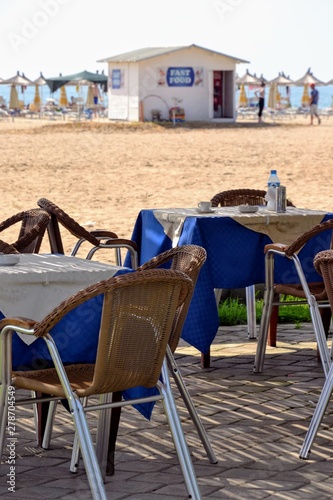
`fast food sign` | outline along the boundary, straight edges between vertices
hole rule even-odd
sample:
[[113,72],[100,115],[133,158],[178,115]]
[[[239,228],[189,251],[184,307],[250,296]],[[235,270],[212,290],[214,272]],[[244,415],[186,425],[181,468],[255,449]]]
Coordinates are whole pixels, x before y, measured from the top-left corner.
[[169,67],[167,70],[166,81],[167,79],[167,85],[171,87],[188,87],[193,86],[195,77],[194,71],[192,67]]

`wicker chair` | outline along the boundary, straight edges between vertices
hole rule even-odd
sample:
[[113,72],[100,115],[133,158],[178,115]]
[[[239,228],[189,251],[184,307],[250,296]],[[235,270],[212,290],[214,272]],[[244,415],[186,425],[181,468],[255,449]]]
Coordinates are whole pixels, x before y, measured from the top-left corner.
[[[304,233],[288,246],[279,243],[266,245],[265,250],[265,285],[264,304],[258,339],[254,370],[256,372],[262,372],[263,369],[269,326],[274,328],[271,345],[276,345],[276,334],[277,318],[271,319],[273,315],[277,317],[277,308],[285,303],[281,298],[284,294],[299,298],[309,305],[320,357],[323,367],[325,375],[328,373],[331,363],[325,334],[328,330],[331,317],[331,312],[326,291],[324,282],[307,282],[298,254],[302,247],[318,236],[325,237],[322,233],[327,232],[328,247],[331,248],[333,239],[333,218],[325,222],[320,223]],[[274,259],[279,257],[293,261],[300,283],[301,284],[274,284]],[[288,301],[288,305],[300,305],[300,301],[292,302]],[[319,307],[323,309],[320,317]]]
[[[331,398],[333,390],[333,363],[330,368],[321,393],[314,412],[306,435],[300,452],[300,458],[307,459],[310,452],[311,447],[316,437],[327,407]],[[317,271],[323,278],[329,301],[332,311],[333,309],[333,250],[321,251],[315,256],[314,265]]]
[[[168,344],[166,355],[166,359],[169,370],[173,377],[182,398],[185,404],[205,449],[208,457],[211,463],[217,463],[217,459],[212,448],[207,435],[190,396],[175,360],[173,354],[177,347],[181,333],[182,328],[193,294],[189,294],[182,307],[178,311],[176,318]],[[185,245],[173,248],[153,258],[138,268],[137,271],[145,271],[167,266],[176,271],[180,271],[187,275],[192,281],[195,286],[200,270],[206,259],[206,251],[201,247],[193,245]],[[108,452],[100,460],[107,463],[106,469],[107,475],[113,475],[114,471],[115,453],[115,448],[121,411],[121,407],[116,407],[112,409],[111,418],[111,426],[108,420],[103,424],[110,428]],[[111,401],[116,402],[121,400],[121,393],[114,393]],[[78,470],[74,467],[71,472],[75,472]]]
[[[245,189],[236,189],[224,191],[217,194],[211,199],[212,206],[217,207],[238,206],[243,204],[265,206],[267,203],[265,199],[266,190],[250,189],[243,188]],[[247,315],[248,331],[249,338],[256,338],[255,329],[256,320],[255,301],[255,285],[251,285],[246,288]],[[217,303],[220,301],[222,290],[215,290],[215,292]],[[273,343],[274,333],[274,323],[273,323],[270,331],[271,331],[270,339]],[[295,206],[291,201],[287,199],[287,206]],[[204,361],[205,366],[210,362]]]
[[[266,190],[250,189],[243,188],[245,189],[236,189],[223,191],[217,194],[211,199],[212,207],[221,207],[238,206],[243,204],[263,206],[267,204],[265,198]],[[251,285],[245,288],[246,294],[247,313],[248,333],[249,338],[256,338],[255,329],[256,320],[255,303],[255,285]],[[217,304],[219,303],[222,293],[222,289],[216,289],[215,293]],[[209,366],[209,354],[204,355],[203,364],[205,366]],[[294,206],[290,200],[287,200],[287,206]]]
[[44,210],[49,213],[51,219],[47,229],[50,243],[50,248],[52,253],[56,253],[65,254],[60,230],[59,223],[74,236],[78,240],[75,245],[70,254],[73,256],[77,255],[78,251],[84,242],[88,242],[93,246],[85,258],[90,259],[98,249],[106,248],[114,249],[116,253],[116,261],[118,265],[122,265],[121,253],[121,249],[125,249],[130,252],[131,258],[132,268],[136,269],[138,264],[137,247],[135,243],[131,240],[120,238],[114,232],[106,230],[98,230],[88,231],[57,205],[45,198],[40,198],[37,203]]
[[[217,194],[211,199],[212,207],[217,207],[238,206],[243,204],[254,205],[266,205],[267,203],[265,199],[266,191],[262,190],[252,189],[234,189],[221,192]],[[290,200],[287,200],[287,206],[294,206]]]
[[50,217],[47,212],[39,208],[32,209],[20,212],[14,215],[0,223],[0,234],[14,225],[19,223],[21,224],[19,232],[18,239],[14,242],[9,244],[3,241],[0,242],[0,252],[5,253],[38,253],[47,227],[50,221]]
[[[195,426],[211,463],[217,463],[217,459],[212,448],[205,430],[198,415],[189,393],[187,389],[178,366],[173,355],[178,345],[182,327],[188,311],[192,297],[192,293],[184,303],[182,309],[179,311],[181,316],[176,321],[170,338],[166,356],[168,366],[187,409]],[[200,270],[206,259],[206,252],[204,248],[194,245],[185,245],[173,248],[153,258],[138,268],[139,271],[163,267],[167,264],[174,270],[181,271],[191,278],[195,286]]]
[[[3,449],[7,422],[9,394],[14,389],[26,389],[50,395],[50,399],[66,398],[70,409],[84,462],[93,499],[104,500],[106,496],[101,473],[84,412],[105,409],[105,405],[82,406],[80,399],[90,396],[110,393],[138,386],[157,387],[159,393],[155,399],[163,401],[188,492],[192,499],[201,499],[189,452],[167,377],[162,384],[159,380],[168,342],[178,310],[192,291],[193,283],[187,276],[180,272],[169,270],[153,270],[137,273],[131,273],[103,281],[82,290],[61,304],[38,323],[20,318],[8,318],[0,321],[2,364],[0,392],[1,409],[0,414],[1,423],[0,454]],[[49,332],[69,311],[93,297],[104,294],[104,303],[95,364],[63,366],[55,344]],[[12,373],[10,357],[11,335],[14,330],[44,339],[55,365],[55,369],[39,370]],[[35,398],[24,399],[23,404],[36,402]],[[20,403],[16,390],[16,406]],[[132,403],[124,400],[123,405]]]

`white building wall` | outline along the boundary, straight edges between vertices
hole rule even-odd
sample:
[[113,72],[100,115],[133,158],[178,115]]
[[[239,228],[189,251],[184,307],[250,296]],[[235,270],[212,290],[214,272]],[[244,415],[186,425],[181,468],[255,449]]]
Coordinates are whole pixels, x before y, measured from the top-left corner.
[[[115,120],[138,121],[139,119],[139,98],[138,91],[139,87],[138,82],[139,66],[136,64],[129,64],[109,64],[109,70],[108,101],[109,102],[108,115],[109,119]],[[112,81],[112,71],[115,70],[120,71],[120,88],[113,88],[111,83]]]
[[[136,121],[140,120],[140,107],[143,111],[144,119],[150,121],[152,117],[152,110],[160,110],[162,119],[169,119],[169,109],[178,106],[185,109],[185,121],[214,121],[213,104],[213,71],[232,71],[233,81],[234,82],[236,64],[234,59],[195,47],[190,47],[169,54],[144,60],[138,63],[120,64],[115,63],[109,64],[109,79],[113,69],[120,69],[122,73],[122,87],[114,90],[109,84],[109,118]],[[160,71],[171,67],[191,67],[198,70],[202,69],[202,82],[190,87],[177,86],[173,87],[164,84],[159,86]],[[216,121],[234,121],[236,116],[235,107],[235,84],[230,94],[232,101],[233,116],[228,119],[219,119]]]

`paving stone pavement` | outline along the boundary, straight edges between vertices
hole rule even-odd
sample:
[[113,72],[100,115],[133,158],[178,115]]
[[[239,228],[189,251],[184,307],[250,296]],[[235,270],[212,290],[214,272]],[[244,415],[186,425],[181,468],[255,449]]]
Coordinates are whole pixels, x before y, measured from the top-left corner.
[[[204,370],[200,368],[200,356],[196,350],[182,343],[176,353],[177,361],[208,434],[219,461],[216,465],[210,464],[181,400],[177,397],[177,403],[183,424],[203,499],[245,499],[320,500],[333,497],[333,406],[329,406],[308,460],[301,460],[298,455],[323,383],[323,373],[318,359],[311,325],[303,325],[297,330],[294,325],[280,326],[278,332],[278,348],[268,348],[263,374],[253,374],[253,366],[256,340],[248,340],[245,326],[220,328],[211,350],[211,367]],[[106,478],[106,488],[109,499],[164,500],[187,498],[187,493],[161,404],[156,404],[150,423],[133,408],[123,408],[116,452],[116,475]],[[69,467],[73,437],[73,427],[68,413],[59,405],[50,450],[44,450],[36,446],[31,407],[17,407],[16,416],[17,435],[15,473],[15,492],[9,492],[7,483],[9,468],[6,457],[0,471],[0,495],[3,500],[17,498],[25,500],[48,499],[92,499],[83,465],[77,474],[70,474]],[[89,421],[94,434],[96,422],[89,413]]]

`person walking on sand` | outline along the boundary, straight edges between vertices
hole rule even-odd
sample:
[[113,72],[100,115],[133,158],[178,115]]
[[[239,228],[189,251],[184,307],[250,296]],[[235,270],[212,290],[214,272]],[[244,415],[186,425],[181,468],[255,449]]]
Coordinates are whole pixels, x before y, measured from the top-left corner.
[[264,107],[265,101],[265,83],[263,80],[260,87],[255,93],[256,95],[259,99],[258,106],[259,106],[258,117],[258,122],[261,123],[262,121],[262,115]]
[[314,115],[318,120],[318,125],[320,125],[321,121],[321,120],[318,114],[318,110],[319,94],[318,90],[315,88],[315,84],[313,82],[312,84],[310,84],[311,89],[312,89],[310,93],[310,116],[311,122],[310,120],[310,125],[313,125],[313,121]]

